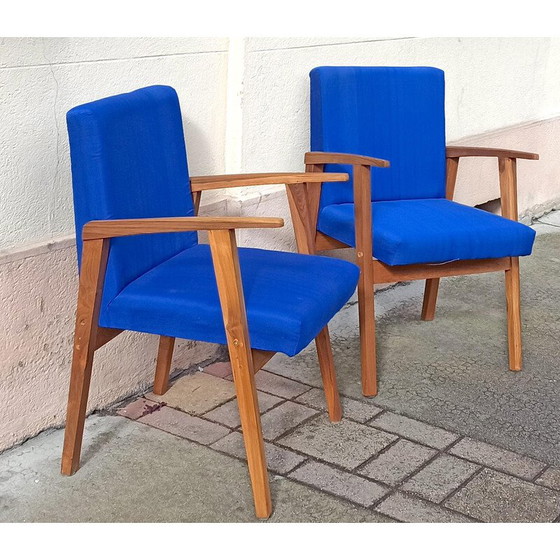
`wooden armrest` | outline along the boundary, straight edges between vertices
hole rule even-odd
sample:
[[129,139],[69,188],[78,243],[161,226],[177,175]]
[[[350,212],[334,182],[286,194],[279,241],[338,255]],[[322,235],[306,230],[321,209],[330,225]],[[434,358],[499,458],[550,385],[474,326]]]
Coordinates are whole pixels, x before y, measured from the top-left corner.
[[390,161],[366,156],[342,153],[320,152],[309,152],[305,154],[305,164],[341,164],[362,165],[386,168],[390,166]]
[[276,184],[284,184],[286,185],[304,183],[334,182],[347,181],[350,177],[345,173],[315,173],[303,172],[301,173],[260,173],[229,175],[203,176],[195,177],[190,178],[192,192],[196,192],[215,189],[226,188],[249,186],[256,186]]
[[539,155],[538,154],[526,152],[502,149],[494,148],[473,147],[455,146],[447,146],[446,151],[446,157],[474,157],[478,156],[483,157],[494,157],[503,158],[522,159],[539,160]]
[[90,221],[84,225],[82,233],[83,240],[101,239],[146,234],[181,232],[203,230],[231,230],[239,228],[276,228],[283,227],[284,223],[282,218],[251,217],[171,217],[169,218],[155,218]]

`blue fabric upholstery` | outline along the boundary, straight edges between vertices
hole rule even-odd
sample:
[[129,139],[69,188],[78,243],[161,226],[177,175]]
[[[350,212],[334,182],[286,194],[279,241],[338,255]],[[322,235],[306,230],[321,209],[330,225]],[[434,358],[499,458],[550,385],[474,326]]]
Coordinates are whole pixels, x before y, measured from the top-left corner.
[[[194,216],[188,173],[181,114],[177,94],[170,86],[154,86],[103,99],[73,108],[66,114],[70,144],[78,257],[81,261],[81,233],[84,223],[93,220],[185,216]],[[124,286],[154,266],[198,242],[196,232],[118,238],[112,241],[104,291],[104,303],[111,301]]]
[[[311,150],[316,151],[351,153],[385,159],[392,163],[389,169],[372,169],[372,200],[388,200],[445,197],[445,132],[444,109],[444,73],[440,69],[424,67],[321,67],[311,70]],[[353,201],[352,183],[324,183],[322,191],[321,206]],[[325,170],[352,173],[352,166],[328,165]]]
[[[180,109],[176,92],[168,86],[153,86],[72,108],[67,117],[71,154],[78,255],[80,261],[82,252],[81,232],[84,224],[92,220],[181,216],[194,216]],[[101,326],[218,343],[226,343],[223,321],[209,246],[199,245],[196,233],[133,236],[111,240],[109,257],[99,322]],[[360,271],[354,264],[335,259],[252,249],[240,249],[239,253],[252,347],[263,350],[278,351],[292,356],[308,345],[354,292]]]
[[[359,272],[356,266],[343,260],[247,248],[239,248],[239,255],[251,344],[255,348],[282,352],[291,356],[305,348],[351,296],[357,284]],[[201,244],[184,251],[156,267],[128,285],[110,304],[104,311],[100,321],[103,326],[179,337],[223,344],[226,340],[217,287],[209,247]]]
[[[445,154],[444,75],[442,70],[426,67],[320,67],[311,70],[311,147],[313,151],[351,153],[390,160],[390,168],[372,168],[373,246],[374,256],[386,264],[393,265],[527,255],[531,253],[535,233],[530,227],[488,213],[445,200]],[[323,183],[318,224],[319,231],[351,246],[355,246],[353,192],[350,183]],[[352,166],[328,165],[325,170],[352,173]]]
[[[531,253],[535,231],[527,226],[488,212],[443,199],[384,201],[372,203],[373,229],[373,256],[389,265],[402,265],[420,263],[445,262],[455,260],[491,258],[527,255]],[[329,205],[320,211],[318,230],[351,246],[355,246],[354,203]]]

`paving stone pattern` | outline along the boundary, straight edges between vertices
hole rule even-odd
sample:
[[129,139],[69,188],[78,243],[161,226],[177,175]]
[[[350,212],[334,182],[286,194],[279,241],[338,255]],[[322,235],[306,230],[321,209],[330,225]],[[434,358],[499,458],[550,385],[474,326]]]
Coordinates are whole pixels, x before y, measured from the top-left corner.
[[[369,509],[372,515],[383,515],[395,521],[408,522],[556,522],[560,521],[560,469],[528,457],[408,417],[367,401],[346,397],[342,399],[343,421],[332,424],[327,417],[322,391],[304,383],[262,370],[257,376],[258,393],[269,471],[344,501]],[[245,460],[245,451],[233,383],[227,376],[230,369],[227,363],[209,366],[207,371],[179,377],[165,395],[157,396],[150,393],[117,411],[119,415],[201,444],[226,455]]]

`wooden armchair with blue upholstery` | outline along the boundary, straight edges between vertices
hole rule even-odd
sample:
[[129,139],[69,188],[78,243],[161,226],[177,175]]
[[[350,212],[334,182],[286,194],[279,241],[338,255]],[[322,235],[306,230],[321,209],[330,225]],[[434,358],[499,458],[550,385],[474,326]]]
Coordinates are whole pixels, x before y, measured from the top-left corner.
[[[433,320],[440,277],[505,270],[509,357],[509,369],[516,371],[522,368],[520,303],[519,256],[531,254],[535,231],[518,222],[516,172],[516,159],[539,159],[537,154],[489,148],[445,147],[444,71],[427,67],[319,67],[311,71],[311,152],[304,155],[308,172],[346,172],[352,176],[353,183],[310,184],[287,187],[299,252],[311,254],[321,250],[354,247],[361,272],[358,290],[363,394],[370,397],[377,394],[374,301],[374,284],[426,279],[422,319]],[[502,217],[452,201],[459,159],[472,156],[498,158]]]
[[[278,351],[294,356],[315,339],[323,378],[329,416],[333,422],[342,418],[327,324],[356,289],[359,273],[357,266],[340,260],[289,253],[236,247],[235,228],[275,228],[284,225],[279,218],[196,217],[202,191],[226,187],[314,181],[348,180],[347,174],[266,174],[189,178],[180,107],[176,92],[169,86],[153,86],[96,101],[69,110],[67,117],[70,144],[80,279],[71,378],[61,472],[70,476],[78,469],[94,352],[126,329],[160,336],[154,391],[160,395],[166,392],[175,337],[225,344],[229,349],[257,517],[266,518],[271,514],[271,500],[254,375]],[[198,243],[197,230],[208,230],[209,245]]]

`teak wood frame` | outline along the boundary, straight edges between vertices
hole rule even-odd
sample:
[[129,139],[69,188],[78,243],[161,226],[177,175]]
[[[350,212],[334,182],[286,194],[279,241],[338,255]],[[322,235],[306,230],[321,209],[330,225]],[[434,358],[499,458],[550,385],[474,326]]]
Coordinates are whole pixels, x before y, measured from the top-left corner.
[[[362,391],[365,396],[376,396],[377,384],[374,298],[374,284],[387,283],[425,279],[426,283],[421,318],[426,321],[434,319],[440,278],[445,277],[503,270],[505,274],[508,334],[509,368],[518,372],[522,366],[520,300],[519,257],[513,257],[411,265],[389,266],[372,257],[373,249],[371,199],[371,167],[389,167],[389,161],[354,154],[319,152],[305,153],[306,172],[323,173],[325,164],[344,164],[353,166],[353,190],[355,206],[355,256],[361,271],[358,288],[359,329],[360,335]],[[516,159],[539,159],[537,154],[502,149],[449,146],[446,150],[446,197],[452,201],[454,193],[460,157],[475,156],[498,158],[502,216],[518,221]],[[286,185],[298,250],[302,253],[314,254],[318,251],[350,247],[345,244],[317,230],[317,224],[322,182]]]
[[[281,218],[210,217],[178,217],[95,221],[87,223],[82,230],[83,245],[75,332],[66,425],[61,470],[63,474],[72,475],[78,470],[79,466],[94,352],[120,334],[121,330],[101,327],[98,323],[106,267],[112,238],[132,235],[207,230],[220,299],[249,468],[256,514],[260,518],[267,518],[272,510],[266,461],[254,375],[272,358],[275,352],[251,349],[235,234],[235,228],[275,228],[284,226]],[[191,178],[191,188],[197,214],[202,191],[220,188],[273,184],[304,184],[308,181],[348,181],[348,174],[329,174],[291,173],[287,174],[257,174]],[[328,330],[326,325],[316,338],[318,356],[324,387],[329,417],[334,422],[341,420],[341,409]],[[159,345],[154,385],[154,392],[161,395],[167,391],[175,338],[161,335]]]

